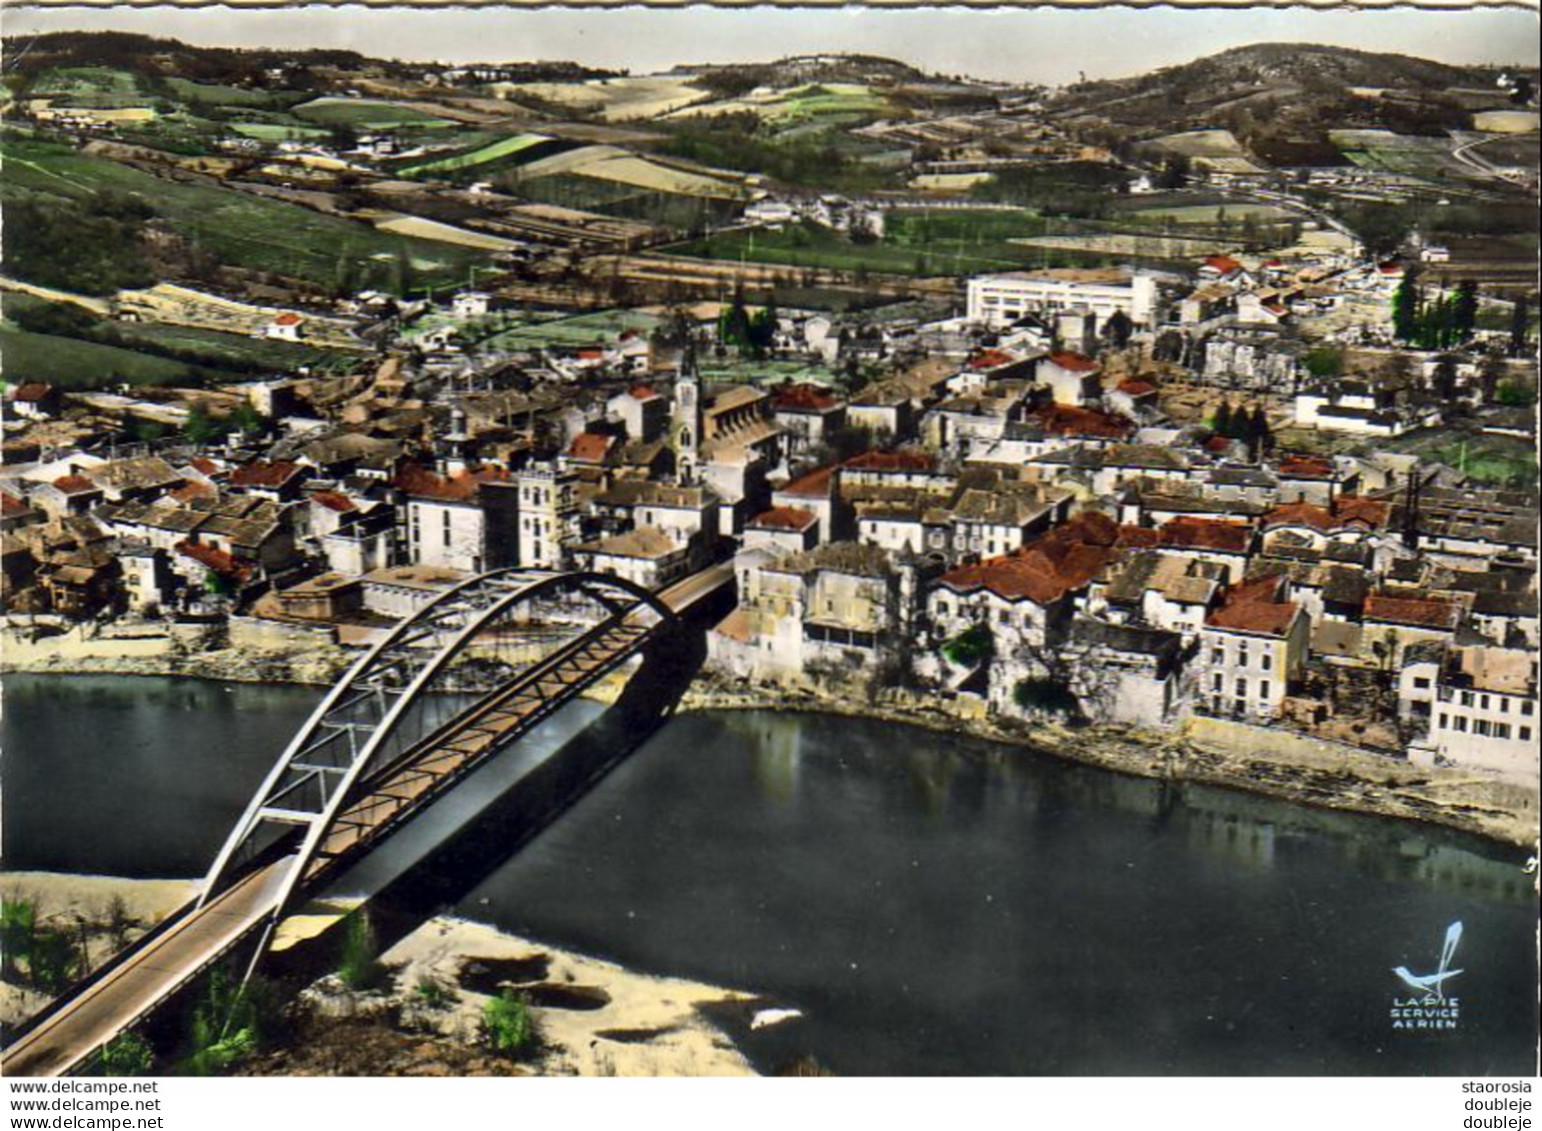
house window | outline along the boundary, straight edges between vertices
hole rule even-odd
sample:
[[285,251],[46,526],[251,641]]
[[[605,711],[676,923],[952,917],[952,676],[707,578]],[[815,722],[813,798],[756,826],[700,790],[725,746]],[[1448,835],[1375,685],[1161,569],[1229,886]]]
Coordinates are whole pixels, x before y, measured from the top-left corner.
[[1495,723],[1493,726],[1493,737],[1502,740],[1508,740],[1510,736],[1510,725],[1505,723]]
[[1261,658],[1261,668],[1265,671],[1271,671],[1273,656],[1269,653],[1265,653]]
[[1247,680],[1244,678],[1237,678],[1235,688],[1235,693],[1238,698],[1245,698],[1247,693]]
[[1485,710],[1489,709],[1490,705],[1490,696],[1486,694],[1480,696],[1480,707]]
[[1224,662],[1224,653],[1222,648],[1213,648],[1211,654],[1211,663],[1218,666]]
[[1426,677],[1414,677],[1413,682],[1413,686],[1417,689],[1429,689],[1431,681]]
[[1484,719],[1475,719],[1473,725],[1473,730],[1475,734],[1486,737],[1490,735],[1491,731],[1490,723]]
[[1268,699],[1270,695],[1270,681],[1266,680],[1261,680],[1259,688],[1259,697],[1262,699]]
[[1454,725],[1453,730],[1464,733],[1468,730],[1467,723],[1468,719],[1464,716],[1456,716],[1454,720]]
[[1528,725],[1519,727],[1518,737],[1523,742],[1527,742],[1531,741],[1532,735],[1532,729]]
[[1528,717],[1534,714],[1534,700],[1523,700],[1521,706],[1521,714]]
[[1449,715],[1445,712],[1441,712],[1439,716],[1439,727],[1446,730],[1449,726]]
[[1462,691],[1460,694],[1460,704],[1465,707],[1471,707],[1473,704],[1473,694],[1469,691]]
[[1500,713],[1509,713],[1509,700],[1505,697],[1501,696],[1498,700],[1498,709]]
[[1214,692],[1219,693],[1223,691],[1224,678],[1221,673],[1214,673],[1212,687]]

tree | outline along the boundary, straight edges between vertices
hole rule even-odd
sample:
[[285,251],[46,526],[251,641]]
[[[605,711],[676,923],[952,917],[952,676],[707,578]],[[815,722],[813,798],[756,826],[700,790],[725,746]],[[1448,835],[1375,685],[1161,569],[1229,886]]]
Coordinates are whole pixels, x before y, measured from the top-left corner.
[[1273,448],[1273,436],[1264,409],[1260,404],[1255,406],[1245,425],[1245,436],[1251,461],[1257,462]]
[[1336,378],[1342,374],[1344,359],[1344,353],[1341,347],[1330,345],[1317,345],[1303,357],[1303,364],[1308,373],[1315,378],[1320,379]]
[[1479,364],[1479,381],[1484,403],[1491,403],[1496,400],[1499,385],[1508,373],[1508,366],[1504,358],[1496,354],[1485,354]]
[[195,402],[190,409],[182,430],[185,437],[194,444],[205,444],[224,434],[225,429],[208,412],[205,406],[200,402]]
[[1431,388],[1436,397],[1443,401],[1450,401],[1456,396],[1458,376],[1458,359],[1450,354],[1445,354],[1437,358],[1432,376]]
[[1527,351],[1529,332],[1529,300],[1525,295],[1516,299],[1513,305],[1510,327],[1509,350],[1512,356],[1524,356]]
[[1121,310],[1116,310],[1105,323],[1103,329],[1103,335],[1115,349],[1123,349],[1127,347],[1134,330],[1133,321]]
[[1393,295],[1392,306],[1393,335],[1403,341],[1412,341],[1418,336],[1421,326],[1421,296],[1415,271],[1409,269]]
[[1223,437],[1231,437],[1233,425],[1233,409],[1229,402],[1223,401],[1217,410],[1212,420],[1212,427],[1216,434]]
[[1479,295],[1477,283],[1470,279],[1464,279],[1458,283],[1455,295],[1451,305],[1451,330],[1455,339],[1442,344],[1449,345],[1470,340],[1474,334],[1479,306]]

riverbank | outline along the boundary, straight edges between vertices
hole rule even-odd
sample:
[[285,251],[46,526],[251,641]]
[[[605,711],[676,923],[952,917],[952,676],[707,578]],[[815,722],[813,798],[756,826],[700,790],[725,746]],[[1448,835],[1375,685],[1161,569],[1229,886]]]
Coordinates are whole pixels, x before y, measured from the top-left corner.
[[202,629],[182,632],[181,627],[144,626],[140,631],[94,631],[82,625],[64,633],[36,637],[16,627],[7,627],[0,635],[0,676],[9,672],[69,675],[132,675],[201,678],[228,682],[287,683],[324,686],[332,683],[360,653],[315,639],[285,647],[252,647],[239,640],[222,641],[212,648],[199,640]]
[[1291,733],[1198,718],[1182,729],[1160,731],[1121,726],[1066,727],[1062,725],[1021,722],[975,712],[956,701],[889,690],[874,699],[825,686],[800,685],[756,686],[703,676],[689,687],[678,711],[801,711],[883,721],[1023,747],[1072,762],[1145,778],[1190,782],[1253,793],[1308,806],[1437,824],[1515,847],[1534,849],[1537,843],[1538,793],[1536,787],[1496,779],[1459,768],[1424,767],[1339,745],[1303,739]]
[[[715,1076],[756,1074],[713,1016],[754,1012],[759,1000],[752,995],[682,979],[653,976],[511,934],[466,919],[442,916],[427,921],[379,956],[385,973],[379,989],[353,993],[330,975],[301,993],[286,1023],[294,1032],[281,1048],[258,1054],[237,1069],[240,1075],[396,1075]],[[93,938],[93,958],[103,958],[114,902],[140,932],[180,905],[195,891],[194,881],[133,879],[23,871],[5,877],[5,898],[28,898],[38,909],[40,923],[87,927]],[[493,1054],[480,1039],[482,1008],[506,986],[528,999],[539,1041],[529,1055],[513,1060]],[[45,994],[0,981],[0,1020],[13,1025],[47,1003]]]
[[[1513,846],[1534,848],[1538,840],[1539,797],[1536,784],[1511,782],[1461,768],[1419,766],[1352,747],[1306,738],[1288,731],[1196,718],[1178,730],[1147,730],[1122,726],[1072,728],[986,716],[979,701],[887,690],[873,699],[864,690],[813,684],[752,685],[703,672],[687,691],[678,710],[796,710],[875,719],[1026,747],[1066,760],[1148,778],[1189,781],[1250,792],[1306,805],[1437,824]],[[280,651],[231,647],[200,651],[169,641],[149,653],[124,653],[121,639],[53,636],[19,649],[10,631],[2,641],[0,672],[169,676],[256,683],[330,684],[358,654],[343,648],[310,643]],[[584,694],[599,702],[613,701],[625,679],[611,677]]]

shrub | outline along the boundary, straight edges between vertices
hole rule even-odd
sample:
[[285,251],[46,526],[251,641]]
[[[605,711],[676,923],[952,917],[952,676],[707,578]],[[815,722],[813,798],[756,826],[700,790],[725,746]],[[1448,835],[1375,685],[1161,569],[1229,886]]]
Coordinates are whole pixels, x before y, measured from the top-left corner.
[[535,1037],[535,1025],[526,1000],[511,989],[505,988],[498,997],[489,1000],[483,1008],[482,1025],[484,1037],[495,1051],[512,1057],[527,1049]]
[[339,977],[350,990],[359,991],[377,987],[383,978],[384,969],[378,960],[378,944],[375,932],[367,915],[362,912],[353,912],[347,918],[338,973]]
[[153,1053],[147,1041],[137,1033],[129,1031],[108,1042],[102,1049],[99,1057],[102,1074],[109,1076],[136,1076],[149,1074],[153,1064]]
[[961,667],[974,667],[988,659],[992,653],[993,643],[989,628],[982,624],[972,626],[943,645],[942,654],[949,663]]

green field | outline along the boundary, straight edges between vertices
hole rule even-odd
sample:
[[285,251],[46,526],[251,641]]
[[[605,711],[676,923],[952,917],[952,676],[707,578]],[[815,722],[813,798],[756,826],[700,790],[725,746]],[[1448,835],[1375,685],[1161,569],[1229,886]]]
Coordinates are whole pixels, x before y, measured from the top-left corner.
[[459,124],[409,107],[387,102],[348,98],[322,97],[293,107],[291,112],[298,117],[326,126],[344,126],[357,129],[392,130],[407,128],[437,129],[456,128]]
[[1535,485],[1538,479],[1536,452],[1530,443],[1517,437],[1487,435],[1480,432],[1459,432],[1449,427],[1416,432],[1382,444],[1386,449],[1418,455],[1422,459],[1444,463],[1487,485],[1525,487]]
[[486,339],[487,348],[513,350],[532,349],[550,346],[559,347],[580,347],[602,342],[614,342],[626,329],[649,334],[661,321],[655,316],[635,311],[618,309],[543,322],[537,325],[522,326]]
[[104,94],[134,94],[141,90],[139,78],[131,72],[105,67],[86,66],[55,68],[45,72],[31,84],[28,93],[35,96],[61,95],[66,96]]
[[319,127],[298,125],[286,125],[270,122],[242,122],[230,122],[230,129],[242,136],[261,141],[275,141],[298,140],[325,138],[329,136],[329,132]]
[[283,107],[308,97],[301,92],[260,90],[215,83],[202,83],[178,77],[170,77],[164,80],[173,93],[183,102],[225,107]]
[[171,182],[132,168],[48,143],[8,141],[0,144],[7,174],[0,186],[0,200],[10,201],[26,196],[81,199],[103,190],[142,198],[181,235],[207,250],[224,264],[311,280],[326,286],[336,282],[342,265],[351,261],[355,286],[395,289],[398,272],[405,266],[409,287],[444,285],[467,277],[470,266],[487,262],[484,252],[382,232],[361,223],[318,213],[300,206],[207,185]]
[[1045,220],[1030,211],[956,210],[929,212],[889,212],[883,239],[861,244],[829,229],[811,224],[793,225],[778,231],[756,229],[727,232],[664,249],[670,254],[698,258],[735,260],[844,271],[867,271],[906,275],[959,275],[1022,267],[1044,261],[1046,253],[1008,242],[1045,232]]
[[400,175],[412,177],[428,174],[452,173],[484,164],[517,154],[552,139],[540,134],[523,134],[504,138],[464,153],[413,165],[398,170]]
[[[178,365],[190,365],[221,374],[250,374],[264,372],[292,372],[302,367],[352,363],[350,355],[314,348],[309,345],[162,323],[124,322],[94,317],[74,305],[56,303],[25,293],[6,292],[0,305],[10,330],[49,340],[51,344],[73,341],[86,345],[147,355]],[[58,319],[42,325],[27,320],[27,316],[49,313],[66,315],[69,324],[61,326]]]
[[0,323],[0,358],[6,380],[12,384],[30,380],[43,381],[67,388],[94,388],[125,382],[133,384],[176,384],[194,380],[198,375],[194,366],[162,357],[75,339],[21,331]]

